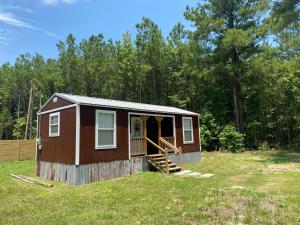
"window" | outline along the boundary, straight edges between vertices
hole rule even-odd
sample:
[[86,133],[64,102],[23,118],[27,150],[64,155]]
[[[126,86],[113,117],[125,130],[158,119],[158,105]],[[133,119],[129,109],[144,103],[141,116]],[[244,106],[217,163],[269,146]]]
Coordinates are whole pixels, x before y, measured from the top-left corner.
[[95,136],[96,142],[96,149],[116,148],[116,113],[115,111],[97,110],[96,111],[96,132]]
[[56,137],[60,135],[60,114],[58,111],[57,113],[53,113],[49,115],[49,137]]
[[143,123],[140,117],[131,117],[131,137],[143,137]]
[[193,128],[192,117],[183,117],[182,121],[183,125],[183,136],[184,144],[190,144],[194,143],[193,136]]

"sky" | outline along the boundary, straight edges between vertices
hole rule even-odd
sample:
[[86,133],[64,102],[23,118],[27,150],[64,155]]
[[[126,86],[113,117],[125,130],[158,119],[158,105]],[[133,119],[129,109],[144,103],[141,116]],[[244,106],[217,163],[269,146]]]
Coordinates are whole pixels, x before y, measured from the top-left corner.
[[95,34],[103,33],[106,39],[120,40],[125,31],[130,31],[134,37],[136,33],[135,25],[141,21],[142,17],[147,17],[153,20],[160,28],[165,38],[176,23],[180,22],[188,27],[192,26],[189,22],[185,20],[183,14],[187,5],[191,6],[195,6],[199,0],[0,0],[0,65],[6,62],[14,63],[16,58],[21,54],[26,53],[34,54],[38,53],[42,55],[46,58],[53,58],[57,57],[58,53],[56,45],[60,40],[64,40],[69,33],[75,34],[77,41]]

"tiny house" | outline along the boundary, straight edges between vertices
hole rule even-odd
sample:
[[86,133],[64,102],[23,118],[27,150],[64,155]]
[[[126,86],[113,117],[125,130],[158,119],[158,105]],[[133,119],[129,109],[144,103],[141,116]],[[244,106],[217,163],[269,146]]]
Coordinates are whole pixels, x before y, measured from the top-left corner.
[[37,120],[37,148],[36,152],[37,164],[37,175],[49,179],[76,185],[89,183],[94,181],[111,179],[151,169],[167,173],[179,171],[183,163],[196,162],[200,160],[200,142],[198,114],[193,112],[173,107],[138,103],[82,96],[59,93],[55,93],[42,107],[38,113]]

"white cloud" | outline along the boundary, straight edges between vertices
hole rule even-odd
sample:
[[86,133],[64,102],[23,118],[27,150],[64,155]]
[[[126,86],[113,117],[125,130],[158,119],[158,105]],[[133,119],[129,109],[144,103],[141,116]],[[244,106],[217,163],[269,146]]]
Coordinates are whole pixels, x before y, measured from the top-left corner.
[[30,13],[34,12],[31,10],[32,9],[21,7],[23,6],[15,5],[0,5],[0,9],[7,10],[16,10],[25,12]]
[[33,30],[34,30],[38,29],[28,23],[25,22],[21,20],[16,18],[14,14],[6,12],[1,12],[0,10],[0,24],[2,21],[2,23],[13,26],[18,27],[25,28]]
[[[33,31],[42,33],[48,36],[53,38],[60,39],[61,37],[57,34],[40,28],[33,25],[22,20],[17,18],[14,14],[7,12],[0,11],[0,24],[2,23],[8,25],[8,26],[12,26],[18,28],[28,29]],[[0,35],[0,44],[3,45],[7,45],[8,43],[8,41],[6,37],[2,35],[1,37]]]
[[3,36],[0,36],[0,45],[4,45],[7,46],[8,45],[7,38]]
[[53,6],[60,4],[60,3],[65,4],[72,4],[78,1],[76,0],[41,0],[42,3],[46,5]]
[[1,41],[0,39],[0,45],[8,46],[8,42],[4,41]]
[[55,33],[44,30],[39,29],[41,30],[39,31],[41,31],[47,35],[47,36],[56,38],[57,39],[62,39],[62,36],[59,35]]

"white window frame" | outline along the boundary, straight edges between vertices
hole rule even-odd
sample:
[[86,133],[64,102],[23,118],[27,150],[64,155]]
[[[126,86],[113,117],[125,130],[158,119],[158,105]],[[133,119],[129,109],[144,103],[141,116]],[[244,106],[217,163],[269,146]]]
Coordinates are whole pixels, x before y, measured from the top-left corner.
[[[117,133],[116,126],[116,111],[106,110],[96,110],[95,115],[95,149],[111,149],[116,148]],[[99,116],[98,118],[99,113],[113,114],[114,116],[114,126],[113,131],[114,129],[113,136],[113,145],[99,145],[98,140],[98,130],[113,130],[109,128],[98,128]]]
[[[182,117],[182,125],[183,139],[183,143],[186,144],[193,144],[194,142],[193,127],[193,118],[191,117]],[[191,141],[186,141],[185,138],[185,131],[191,131],[191,135],[192,139]],[[190,120],[191,122],[191,129],[186,129],[184,126],[184,120]]]
[[[49,114],[49,137],[59,137],[60,135],[60,112],[57,112]],[[58,116],[58,120],[57,124],[51,124],[51,118],[55,116]],[[58,126],[58,132],[56,133],[52,133],[51,128],[51,126],[53,126],[56,125]]]

